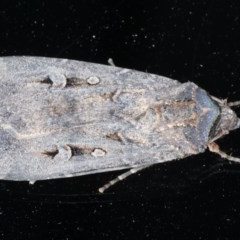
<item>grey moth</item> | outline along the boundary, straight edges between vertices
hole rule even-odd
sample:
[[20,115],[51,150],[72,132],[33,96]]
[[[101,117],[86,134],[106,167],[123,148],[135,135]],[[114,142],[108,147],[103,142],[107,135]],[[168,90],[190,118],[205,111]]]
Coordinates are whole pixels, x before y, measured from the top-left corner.
[[13,57],[0,57],[0,179],[33,182],[40,180],[84,175],[124,169],[131,169],[103,186],[99,191],[103,192],[110,186],[132,174],[154,164],[180,159],[203,152],[207,148],[230,160],[239,162],[239,159],[228,155],[221,151],[214,141],[240,126],[240,122],[234,111],[230,107],[240,103],[229,103],[212,96],[192,82],[181,83],[175,80],[153,74],[111,66],[64,59],[37,57]]

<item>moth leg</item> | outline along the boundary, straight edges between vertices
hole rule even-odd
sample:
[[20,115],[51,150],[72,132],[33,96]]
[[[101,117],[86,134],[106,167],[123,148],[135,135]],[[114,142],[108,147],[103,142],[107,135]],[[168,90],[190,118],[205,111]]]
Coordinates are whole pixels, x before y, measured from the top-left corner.
[[150,166],[148,165],[146,166],[133,168],[126,172],[118,176],[114,179],[110,181],[102,187],[97,190],[101,193],[102,193],[109,188],[119,182],[136,173]]
[[114,66],[115,67],[116,66],[112,58],[110,58],[108,59],[108,63],[110,66]]
[[227,160],[236,162],[240,163],[240,158],[234,157],[231,156],[220,150],[219,146],[214,142],[211,143],[210,144],[209,142],[208,147],[210,151],[218,154],[223,158],[227,159]]
[[235,101],[233,102],[228,102],[227,104],[229,107],[238,106],[240,105],[240,101]]

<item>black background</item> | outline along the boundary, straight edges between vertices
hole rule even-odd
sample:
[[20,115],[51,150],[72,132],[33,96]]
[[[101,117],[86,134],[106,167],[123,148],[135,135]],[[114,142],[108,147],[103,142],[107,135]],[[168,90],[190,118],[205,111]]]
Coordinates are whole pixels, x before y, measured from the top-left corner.
[[[215,0],[205,1],[189,0],[133,1],[119,0],[115,1],[71,0],[44,0],[40,1],[28,0],[0,0],[0,55],[28,55],[66,58],[106,64],[108,59],[112,57],[117,66],[145,71],[177,79],[182,82],[193,81],[213,95],[220,98],[227,98],[232,101],[240,99],[240,33],[240,3],[236,0]],[[97,194],[97,188],[122,172],[114,172],[73,178],[38,182],[33,185],[23,182],[0,181],[0,239],[166,239],[240,239],[240,165],[231,163],[212,153],[207,153],[152,167],[118,184],[103,195]],[[240,131],[236,130],[218,142],[223,150],[235,156],[240,156],[239,140]]]

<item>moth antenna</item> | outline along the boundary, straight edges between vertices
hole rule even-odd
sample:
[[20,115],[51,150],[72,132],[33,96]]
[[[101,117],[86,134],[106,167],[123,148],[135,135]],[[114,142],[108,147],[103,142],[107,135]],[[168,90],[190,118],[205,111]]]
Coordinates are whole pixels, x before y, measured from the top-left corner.
[[108,189],[112,186],[119,182],[136,173],[150,166],[151,165],[148,165],[146,166],[133,168],[126,172],[118,176],[114,179],[105,184],[105,185],[97,190],[101,193],[102,193]]
[[240,105],[240,101],[235,101],[233,102],[229,102],[226,104],[230,107],[239,106]]
[[221,156],[221,157],[226,159],[230,161],[234,161],[235,162],[240,163],[240,158],[235,157],[231,156],[220,150],[219,145],[214,142],[210,143],[208,145],[209,150],[212,152],[216,153]]

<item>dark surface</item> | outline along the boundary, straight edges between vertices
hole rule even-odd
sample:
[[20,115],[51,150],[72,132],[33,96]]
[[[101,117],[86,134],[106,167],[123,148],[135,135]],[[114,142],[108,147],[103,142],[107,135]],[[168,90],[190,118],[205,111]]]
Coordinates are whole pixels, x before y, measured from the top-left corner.
[[[89,1],[58,0],[46,1],[9,0],[0,2],[0,52],[1,56],[14,55],[28,55],[69,58],[106,64],[109,57],[114,59],[116,65],[154,73],[174,78],[182,82],[193,81],[216,97],[227,98],[232,101],[240,98],[240,48],[239,19],[240,5],[239,1],[189,1],[150,1]],[[0,181],[0,239],[152,239],[239,239],[240,230],[240,165],[230,163],[216,155],[208,152],[185,159],[156,166],[142,172],[115,186],[102,196],[97,193],[97,188],[116,176],[119,172],[101,174],[76,178],[38,182],[32,186],[27,183]],[[240,131],[237,130],[218,142],[223,150],[235,156],[240,156],[239,140]]]

